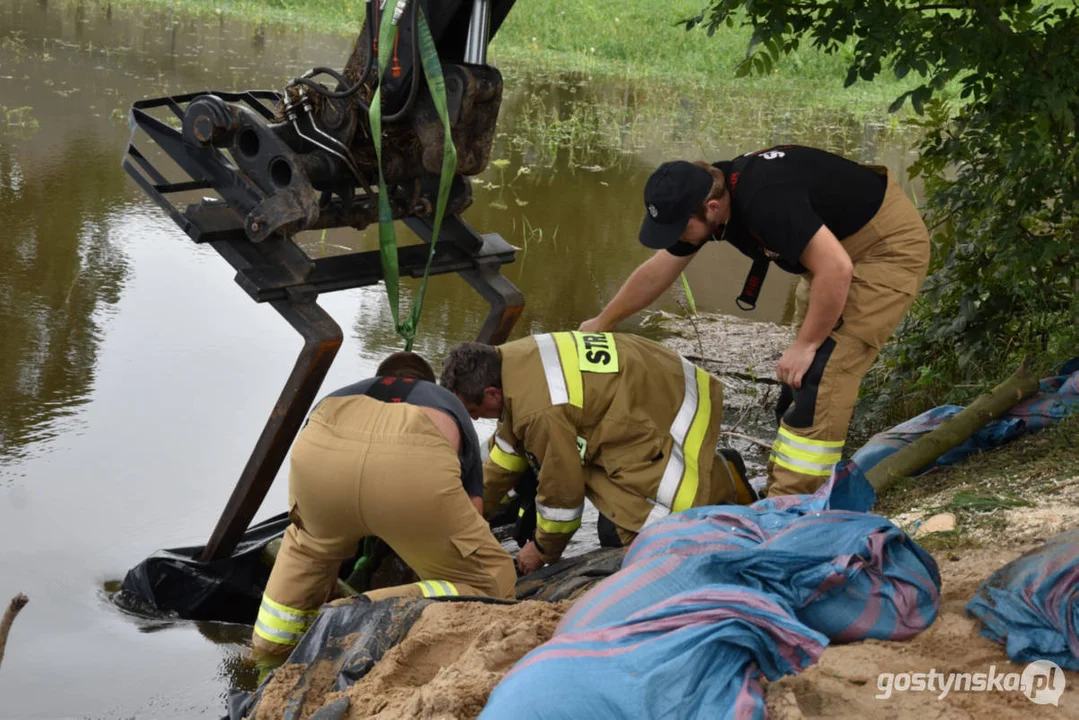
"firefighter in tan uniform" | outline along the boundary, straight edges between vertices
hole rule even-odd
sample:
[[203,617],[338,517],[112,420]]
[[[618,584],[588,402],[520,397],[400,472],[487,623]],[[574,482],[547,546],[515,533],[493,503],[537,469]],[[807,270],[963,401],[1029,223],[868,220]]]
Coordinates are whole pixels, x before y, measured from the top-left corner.
[[482,515],[482,471],[480,447],[473,424],[457,397],[434,384],[434,374],[427,362],[413,353],[396,353],[381,364],[376,376],[337,391],[320,401],[292,448],[289,482],[290,521],[264,593],[253,635],[254,655],[264,669],[282,662],[315,618],[321,605],[334,597],[340,564],[355,555],[360,540],[368,535],[380,537],[416,572],[422,582],[366,592],[372,600],[405,595],[426,596],[462,595],[514,599],[515,572],[512,558],[496,541]]
[[467,342],[453,349],[444,361],[441,384],[460,398],[472,417],[500,418],[484,468],[484,513],[490,517],[530,463],[538,471],[535,538],[518,553],[518,567],[526,573],[559,559],[568,541],[580,525],[586,496],[617,528],[620,539],[627,544],[642,527],[675,512],[702,505],[755,501],[749,486],[716,451],[722,411],[721,383],[667,348],[634,335],[558,332],[531,336],[496,347]]
[[652,302],[676,279],[707,240],[728,241],[754,261],[738,305],[751,310],[770,263],[802,276],[796,293],[795,340],[778,361],[777,378],[786,385],[779,411],[780,425],[769,462],[768,496],[812,492],[825,482],[841,455],[861,380],[913,302],[925,278],[930,256],[929,236],[920,214],[885,167],[861,165],[822,150],[792,145],[748,153],[732,161],[709,164],[678,161],[663,163],[649,179],[645,189],[646,214],[641,228],[640,242],[658,251],[629,277],[611,303],[596,317],[581,324],[581,331],[606,331]]

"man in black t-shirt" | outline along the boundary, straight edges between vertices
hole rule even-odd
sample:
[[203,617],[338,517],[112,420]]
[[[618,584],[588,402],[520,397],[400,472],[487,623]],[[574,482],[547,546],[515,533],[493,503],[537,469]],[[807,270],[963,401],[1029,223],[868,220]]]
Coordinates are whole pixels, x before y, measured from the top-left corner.
[[640,232],[641,243],[658,251],[635,270],[601,314],[581,324],[582,332],[606,331],[654,301],[680,274],[707,241],[728,241],[754,262],[738,304],[753,306],[770,262],[802,277],[796,292],[796,338],[777,363],[777,377],[794,401],[784,410],[768,467],[768,495],[812,492],[825,481],[840,458],[860,382],[913,301],[924,280],[929,260],[929,236],[919,213],[885,167],[861,165],[823,150],[788,144],[748,153],[736,159],[712,164],[675,161],[662,164],[648,180],[644,194],[646,213]]

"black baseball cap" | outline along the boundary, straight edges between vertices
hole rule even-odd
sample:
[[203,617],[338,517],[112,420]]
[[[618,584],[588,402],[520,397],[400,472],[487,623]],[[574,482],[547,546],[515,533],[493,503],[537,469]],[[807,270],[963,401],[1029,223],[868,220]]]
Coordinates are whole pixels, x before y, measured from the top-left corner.
[[686,161],[671,161],[662,164],[648,179],[643,193],[646,212],[639,234],[639,240],[644,246],[654,249],[666,249],[677,243],[694,213],[707,198],[713,185],[713,177],[706,169]]

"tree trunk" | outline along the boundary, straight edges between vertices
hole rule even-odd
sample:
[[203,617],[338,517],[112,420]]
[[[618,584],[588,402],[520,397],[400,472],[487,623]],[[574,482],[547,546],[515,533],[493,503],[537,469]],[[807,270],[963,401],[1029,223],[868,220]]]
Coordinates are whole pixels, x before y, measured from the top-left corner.
[[[1075,302],[1075,297],[1079,297],[1079,274],[1076,274],[1072,281],[1073,289],[1073,302]],[[1077,326],[1079,326],[1079,303],[1076,303],[1076,313],[1074,321]]]
[[11,627],[16,616],[28,602],[28,597],[20,593],[11,600],[0,622],[0,663],[2,663],[6,644]]
[[1037,391],[1039,381],[1030,374],[1024,361],[1016,372],[995,388],[939,427],[886,458],[866,473],[867,478],[878,494],[899,478],[906,477],[929,464],[946,452],[963,443],[989,422]]

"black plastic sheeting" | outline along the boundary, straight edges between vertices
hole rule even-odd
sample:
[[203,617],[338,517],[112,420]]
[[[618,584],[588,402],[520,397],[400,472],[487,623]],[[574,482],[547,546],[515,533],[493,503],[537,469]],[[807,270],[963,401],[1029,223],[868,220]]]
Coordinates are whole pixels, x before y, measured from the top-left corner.
[[263,549],[271,541],[282,536],[289,523],[287,512],[250,527],[231,556],[209,563],[198,560],[205,547],[188,547],[158,551],[125,574],[121,589],[112,599],[123,609],[140,615],[176,617],[186,619],[243,623],[252,624],[256,617],[270,569],[261,557]]
[[[208,563],[199,560],[204,547],[189,547],[159,550],[125,574],[121,590],[113,599],[123,610],[145,616],[253,624],[271,568],[262,558],[262,552],[268,543],[282,536],[289,523],[286,512],[248,528],[231,557]],[[534,473],[525,472],[518,482],[516,495],[491,522],[496,537],[514,537],[520,547],[533,537],[535,525],[535,505],[536,480]],[[355,558],[343,563],[339,575],[344,580],[350,580],[354,588],[360,591],[410,582],[412,573],[383,542],[374,545],[374,562],[371,570],[355,575],[351,574]],[[363,544],[357,550],[358,558]]]
[[516,584],[515,593],[518,600],[537,600],[555,602],[578,597],[599,581],[615,573],[620,569],[626,550],[622,548],[601,548],[582,555],[565,559],[519,579]]
[[[388,651],[402,641],[427,605],[441,600],[422,598],[392,598],[373,603],[364,596],[358,596],[323,608],[316,620],[290,655],[286,663],[269,675],[253,693],[231,690],[227,703],[229,720],[239,720],[254,717],[263,693],[276,674],[291,665],[301,664],[306,668],[289,693],[282,720],[297,720],[302,716],[308,693],[313,687],[313,674],[305,670],[318,666],[320,676],[325,677],[328,667],[332,668],[333,684],[329,689],[322,687],[317,690],[319,695],[345,690],[365,676]],[[311,720],[339,720],[347,714],[349,703],[347,696],[323,706],[311,716]],[[464,601],[510,604],[488,598],[469,598],[453,597],[444,600],[457,602]]]
[[[314,678],[307,668],[318,667],[320,676],[325,678],[328,667],[332,668],[333,684],[328,691],[324,686],[317,690],[319,696],[345,690],[366,675],[385,654],[405,637],[426,606],[437,601],[509,603],[488,598],[393,598],[373,603],[363,595],[324,606],[314,623],[283,665],[267,677],[253,693],[232,690],[228,699],[228,720],[238,720],[253,717],[265,689],[276,674],[291,665],[301,664],[306,667],[289,695],[283,720],[299,720]],[[575,598],[620,568],[624,549],[599,549],[590,553],[561,561],[519,580],[516,589],[518,600],[558,601]],[[322,707],[311,716],[311,720],[339,720],[347,715],[349,707],[348,696],[343,697]]]
[[[342,691],[363,677],[387,652],[404,638],[424,609],[433,600],[417,598],[393,598],[373,603],[363,595],[346,602],[325,607],[284,664],[268,676],[254,692],[231,691],[227,700],[228,720],[238,720],[253,717],[263,692],[277,673],[294,664],[304,664],[311,668],[317,663],[324,673],[327,664],[332,665],[334,680],[332,691]],[[305,671],[290,694],[282,720],[299,720],[311,683],[311,675]],[[339,701],[325,706],[312,715],[312,720],[340,720],[348,711],[348,699],[346,695]]]
[[[284,513],[250,527],[231,556],[208,564],[199,560],[203,547],[188,547],[158,551],[128,572],[114,600],[120,607],[137,615],[253,624],[271,568],[262,555],[267,544],[282,536],[290,521]],[[344,690],[364,676],[383,655],[404,638],[426,605],[439,600],[420,598],[395,598],[373,603],[363,595],[326,605],[284,665],[317,663],[323,674],[328,663],[333,666],[334,690]],[[517,580],[516,599],[557,602],[578,597],[599,581],[620,569],[625,549],[602,548],[576,557],[568,558]],[[229,720],[250,717],[272,677],[273,673],[253,692],[231,690],[227,703]],[[311,680],[305,672],[291,693],[284,719],[299,718]],[[311,720],[337,720],[347,714],[348,702],[345,697],[316,711]],[[523,523],[493,527],[494,532],[513,535],[526,542],[531,533]],[[532,500],[526,496],[505,509],[503,523],[517,520],[517,507]],[[443,601],[508,602],[483,598],[452,597]],[[342,564],[342,575],[348,574],[352,561]],[[525,512],[524,518],[534,517],[534,510]]]

